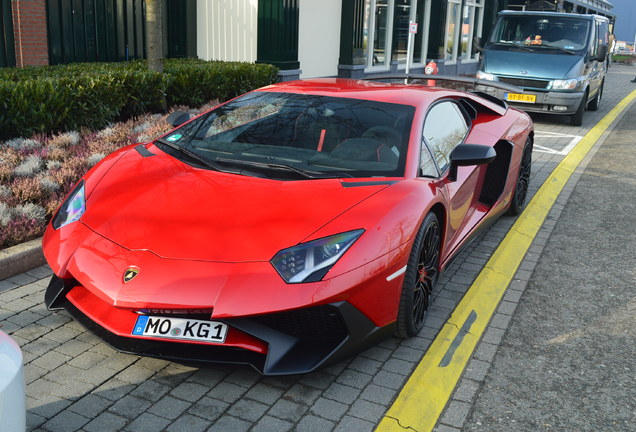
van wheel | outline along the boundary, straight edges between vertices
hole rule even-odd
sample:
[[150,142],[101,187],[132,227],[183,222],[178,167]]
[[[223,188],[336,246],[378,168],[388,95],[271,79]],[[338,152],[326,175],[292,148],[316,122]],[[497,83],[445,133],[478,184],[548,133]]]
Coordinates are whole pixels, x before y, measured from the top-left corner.
[[571,115],[571,119],[570,122],[572,126],[581,126],[582,124],[583,116],[586,104],[587,98],[587,92],[586,92],[581,101],[577,110],[575,114]]
[[587,108],[591,111],[597,111],[602,97],[603,89],[604,85],[604,81],[603,81],[600,86],[596,96],[595,97],[592,101],[590,101]]

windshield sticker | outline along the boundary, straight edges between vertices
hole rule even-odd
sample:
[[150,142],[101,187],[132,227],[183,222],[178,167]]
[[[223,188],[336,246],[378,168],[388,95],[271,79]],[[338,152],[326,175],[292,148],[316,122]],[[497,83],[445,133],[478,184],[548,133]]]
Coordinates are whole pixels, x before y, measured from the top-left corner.
[[174,134],[167,137],[167,141],[174,142],[180,139],[183,136],[180,134]]

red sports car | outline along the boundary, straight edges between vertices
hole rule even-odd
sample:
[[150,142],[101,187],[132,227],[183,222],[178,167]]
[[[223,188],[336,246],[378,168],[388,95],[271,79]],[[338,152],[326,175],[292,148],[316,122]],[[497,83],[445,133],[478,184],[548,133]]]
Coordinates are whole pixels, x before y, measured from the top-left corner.
[[505,211],[516,215],[524,206],[531,166],[533,126],[528,115],[486,95],[419,85],[333,79],[320,79],[277,84],[245,94],[184,123],[155,141],[122,148],[91,169],[71,192],[50,223],[43,240],[45,257],[55,273],[44,298],[49,309],[64,308],[117,350],[186,362],[225,362],[250,364],[263,373],[271,375],[309,372],[343,358],[387,336],[407,337],[417,334],[423,326],[432,290],[441,271],[472,237]]

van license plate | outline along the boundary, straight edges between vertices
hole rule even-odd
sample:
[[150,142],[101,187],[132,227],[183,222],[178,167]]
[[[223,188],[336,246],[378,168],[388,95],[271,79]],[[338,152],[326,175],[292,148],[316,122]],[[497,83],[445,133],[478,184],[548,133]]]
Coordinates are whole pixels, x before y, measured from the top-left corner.
[[505,97],[507,101],[511,101],[525,103],[536,103],[536,95],[530,94],[522,94],[510,93],[506,93]]
[[224,343],[228,331],[228,327],[225,323],[212,321],[151,316],[139,316],[133,329],[132,335],[172,339],[187,340],[212,343]]

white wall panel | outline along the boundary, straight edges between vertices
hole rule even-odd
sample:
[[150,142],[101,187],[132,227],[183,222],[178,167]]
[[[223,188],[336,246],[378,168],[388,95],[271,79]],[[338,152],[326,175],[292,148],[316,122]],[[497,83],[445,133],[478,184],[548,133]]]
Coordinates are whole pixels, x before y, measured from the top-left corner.
[[337,76],[338,70],[339,46],[340,42],[341,0],[300,0],[299,5],[299,55],[300,67],[302,71],[301,78],[307,78],[329,76]]
[[257,0],[197,0],[197,52],[199,57],[206,60],[242,61],[255,62],[257,53]]

